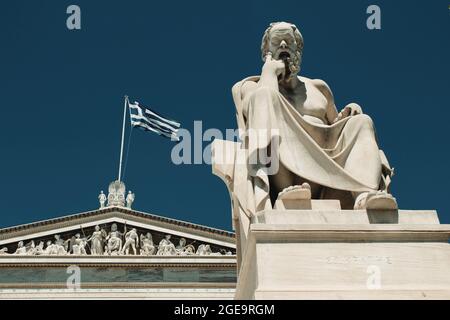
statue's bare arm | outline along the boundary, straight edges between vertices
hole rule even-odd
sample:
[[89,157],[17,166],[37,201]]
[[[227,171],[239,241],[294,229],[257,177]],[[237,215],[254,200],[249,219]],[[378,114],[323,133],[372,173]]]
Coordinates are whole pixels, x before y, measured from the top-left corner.
[[241,90],[241,99],[243,100],[253,92],[259,87],[257,82],[251,81],[247,81],[242,85]]
[[252,81],[248,81],[244,83],[241,89],[242,97],[243,100],[250,94],[255,90],[260,87],[267,87],[279,92],[278,79],[279,76],[284,77],[285,68],[285,64],[281,60],[277,60],[273,59],[270,53],[265,57],[265,62],[262,68],[260,79],[257,83]]
[[338,113],[337,110],[332,93],[328,85],[322,80],[316,79],[312,81],[317,88],[323,93],[327,100],[328,104],[327,113],[326,113],[329,124],[333,124],[335,122],[347,117],[362,114],[362,109],[359,105],[355,103],[351,103],[347,105]]
[[333,95],[330,88],[329,87],[326,83],[325,81],[319,79],[315,79],[311,81],[317,89],[324,95],[327,100],[327,105],[326,118],[329,124],[333,124],[336,120],[338,117],[338,112],[335,103]]
[[347,117],[362,114],[362,109],[359,105],[355,103],[351,103],[347,105],[338,113],[337,110],[332,93],[328,85],[322,80],[315,79],[317,80],[312,80],[315,85],[322,93],[326,97],[328,102],[327,115],[327,119],[330,125],[335,122]]

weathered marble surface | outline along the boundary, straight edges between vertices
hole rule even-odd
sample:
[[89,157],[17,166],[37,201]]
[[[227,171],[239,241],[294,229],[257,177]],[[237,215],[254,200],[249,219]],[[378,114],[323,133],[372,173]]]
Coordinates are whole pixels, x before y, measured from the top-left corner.
[[2,290],[0,293],[0,299],[10,300],[13,299],[28,299],[32,300],[41,299],[76,300],[76,299],[117,300],[131,299],[136,300],[228,300],[232,300],[235,293],[235,289],[228,286],[223,288],[214,288],[199,286],[192,288],[188,288],[170,287],[169,286],[162,288],[135,288],[131,289],[123,288],[92,288],[75,290],[69,289],[20,289]]
[[[251,223],[245,248],[241,248],[242,258],[236,294],[236,299],[450,299],[450,274],[447,269],[450,264],[450,246],[448,242],[450,235],[450,225],[440,225],[435,211],[424,211],[400,210],[396,212],[385,212],[385,216],[375,221],[366,210],[287,210],[283,211],[269,210],[260,213]],[[377,287],[371,284],[376,271]]]

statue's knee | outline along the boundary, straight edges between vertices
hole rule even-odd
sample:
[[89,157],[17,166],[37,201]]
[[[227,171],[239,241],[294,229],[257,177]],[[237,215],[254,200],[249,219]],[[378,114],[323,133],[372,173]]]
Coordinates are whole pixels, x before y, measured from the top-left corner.
[[373,130],[374,126],[373,119],[372,121],[371,117],[365,114],[361,114],[354,116],[349,120],[356,123],[363,128],[369,129]]

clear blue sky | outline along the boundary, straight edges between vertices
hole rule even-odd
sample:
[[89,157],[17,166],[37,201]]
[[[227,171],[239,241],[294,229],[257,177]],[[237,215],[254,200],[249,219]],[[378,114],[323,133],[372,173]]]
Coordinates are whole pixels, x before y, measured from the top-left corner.
[[[1,193],[0,228],[98,208],[97,196],[117,175],[124,93],[181,122],[185,128],[192,129],[194,120],[203,120],[203,128],[236,128],[230,88],[239,79],[259,73],[261,64],[259,47],[262,33],[270,22],[283,20],[295,23],[302,32],[305,40],[302,73],[308,77],[325,79],[332,88],[339,108],[350,102],[358,102],[374,120],[380,142],[396,172],[392,191],[403,209],[437,209],[443,223],[450,223],[449,180],[449,64],[450,50],[449,37],[450,13],[448,1],[230,1],[115,1],[109,0],[33,1],[13,0],[0,3],[0,108],[0,161]],[[209,165],[173,165],[170,160],[172,142],[155,135],[136,130],[132,136],[125,178],[126,185],[136,193],[135,209],[224,229],[231,229],[229,197],[224,184],[212,174]],[[66,7],[71,4],[80,5],[82,14],[82,30],[70,32],[66,27]],[[366,28],[366,7],[374,3],[381,7],[382,30],[372,32]]]

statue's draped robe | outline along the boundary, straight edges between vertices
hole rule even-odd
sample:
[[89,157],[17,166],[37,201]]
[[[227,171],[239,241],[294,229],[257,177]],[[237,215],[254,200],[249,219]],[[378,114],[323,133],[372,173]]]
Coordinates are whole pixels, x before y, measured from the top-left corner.
[[[267,134],[266,138],[251,142],[252,135],[247,135],[247,139],[243,141],[244,145],[240,152],[242,157],[246,157],[246,165],[241,165],[234,177],[234,192],[237,196],[241,206],[247,213],[251,214],[261,210],[270,208],[268,173],[262,168],[253,168],[248,165],[249,157],[259,150],[266,149],[274,137],[271,128],[279,131],[279,160],[287,169],[298,176],[320,185],[334,189],[355,192],[379,190],[379,183],[372,184],[359,180],[349,172],[345,170],[345,164],[349,154],[358,138],[363,122],[368,120],[367,116],[363,115],[348,117],[329,125],[308,122],[280,92],[266,88],[257,89],[242,101],[241,87],[247,81],[258,81],[259,77],[255,76],[244,79],[233,86],[233,98],[236,106],[238,126],[242,133],[252,129],[257,130],[261,129],[266,130]],[[260,95],[257,100],[253,95]],[[370,156],[379,157],[378,153]],[[250,169],[255,173],[249,175]],[[258,105],[254,105],[256,100],[258,101]],[[246,154],[242,155],[245,149]],[[349,119],[353,119],[350,124]]]
[[102,234],[101,231],[95,231],[92,236],[91,247],[91,254],[99,255],[103,254],[102,238]]

